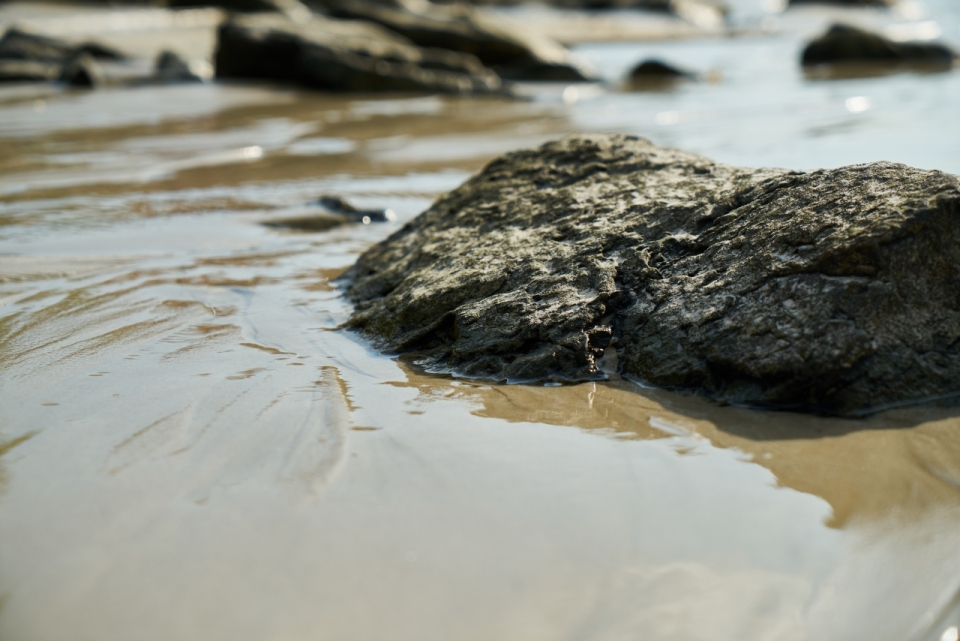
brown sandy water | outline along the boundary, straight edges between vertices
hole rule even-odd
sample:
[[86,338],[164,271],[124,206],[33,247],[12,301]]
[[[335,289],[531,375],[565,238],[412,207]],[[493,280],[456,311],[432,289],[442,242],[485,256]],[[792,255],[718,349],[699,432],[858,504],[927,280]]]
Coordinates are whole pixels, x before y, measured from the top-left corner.
[[[941,640],[960,619],[960,411],[906,408],[855,421],[755,411],[616,381],[559,387],[503,386],[425,375],[405,361],[377,354],[354,335],[337,329],[350,312],[332,282],[358,255],[499,153],[579,130],[624,130],[731,162],[804,168],[883,158],[959,172],[958,74],[815,82],[794,69],[795,36],[757,36],[729,40],[585,46],[577,50],[611,80],[611,87],[530,88],[530,102],[409,97],[328,96],[268,87],[217,85],[68,92],[43,86],[0,88],[0,639],[670,640]],[[722,80],[648,94],[620,92],[614,82],[635,57],[661,54],[721,70]],[[320,194],[345,195],[360,205],[393,208],[399,222],[297,234],[264,227],[263,221],[309,215]],[[936,14],[945,31],[956,14]]]

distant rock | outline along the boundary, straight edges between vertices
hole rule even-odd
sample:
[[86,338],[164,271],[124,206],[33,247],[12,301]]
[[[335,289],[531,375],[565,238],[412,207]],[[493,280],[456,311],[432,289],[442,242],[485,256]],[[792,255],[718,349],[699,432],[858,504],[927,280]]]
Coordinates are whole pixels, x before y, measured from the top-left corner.
[[317,232],[324,231],[350,223],[367,225],[377,223],[392,222],[396,220],[396,214],[391,209],[359,209],[343,198],[338,196],[323,196],[316,202],[324,211],[304,216],[283,218],[266,221],[263,224],[269,227],[308,232]]
[[62,82],[75,87],[90,88],[94,88],[103,84],[104,80],[103,73],[93,56],[87,53],[83,53],[72,58],[65,63],[61,74],[58,79]]
[[165,5],[169,8],[182,8],[206,6],[216,6],[230,11],[247,12],[256,12],[277,11],[296,21],[308,21],[311,17],[311,10],[300,0],[165,0]]
[[61,80],[76,86],[92,87],[102,82],[102,73],[95,59],[119,60],[124,57],[119,52],[95,43],[72,44],[64,41],[10,28],[0,39],[0,81],[38,81]]
[[807,66],[830,64],[862,64],[901,65],[923,67],[933,70],[943,70],[951,68],[958,59],[957,53],[945,45],[926,42],[897,42],[875,33],[847,25],[835,24],[823,35],[807,45],[802,54],[802,65]]
[[373,222],[392,222],[396,220],[396,215],[391,209],[360,209],[355,206],[344,198],[339,196],[324,196],[318,199],[317,204],[331,213],[341,215],[354,222],[365,224],[369,224]]
[[472,94],[507,93],[499,76],[473,56],[457,52],[417,47],[405,39],[377,25],[358,21],[338,20],[317,16],[305,23],[296,23],[276,14],[253,14],[234,17],[219,28],[215,64],[216,78],[260,79],[296,83],[306,87],[334,91],[384,92],[415,91]]
[[215,6],[235,11],[248,12],[271,11],[277,8],[275,3],[271,0],[166,0],[166,6],[172,8],[186,8],[204,6]]
[[818,4],[851,7],[881,7],[885,8],[892,7],[899,4],[900,0],[788,0],[788,6],[813,5]]
[[202,82],[202,78],[192,71],[189,64],[173,51],[162,51],[155,62],[154,76],[158,81],[167,83],[180,82]]
[[41,61],[61,62],[82,54],[88,54],[94,58],[112,60],[121,60],[125,57],[120,52],[96,43],[83,43],[78,45],[57,39],[27,32],[15,28],[11,28],[5,32],[0,41],[0,59],[15,59]]
[[695,80],[697,76],[692,72],[681,69],[659,60],[651,59],[640,62],[630,73],[627,79],[633,88],[640,89],[658,89],[671,87],[678,82],[685,80]]
[[496,15],[464,5],[440,6],[427,3],[387,4],[365,0],[313,0],[329,14],[336,17],[374,22],[408,39],[418,46],[451,50],[473,55],[504,78],[510,80],[583,81],[592,79],[589,73],[573,62],[568,51],[560,44],[531,30],[522,28]]
[[12,59],[0,59],[0,82],[19,82],[52,81],[59,78],[63,71],[62,64],[39,61]]
[[[619,10],[637,10],[671,14],[700,27],[714,28],[722,25],[729,12],[729,6],[721,0],[544,0],[544,4],[563,9],[590,11]],[[482,5],[519,5],[525,0],[469,0],[469,4]]]
[[390,352],[416,352],[427,370],[516,382],[592,380],[614,372],[657,386],[694,390],[726,402],[848,415],[960,395],[960,177],[884,162],[808,172],[730,167],[624,135],[580,135],[501,157],[384,241],[365,252],[347,274],[346,295],[357,304],[348,324]]

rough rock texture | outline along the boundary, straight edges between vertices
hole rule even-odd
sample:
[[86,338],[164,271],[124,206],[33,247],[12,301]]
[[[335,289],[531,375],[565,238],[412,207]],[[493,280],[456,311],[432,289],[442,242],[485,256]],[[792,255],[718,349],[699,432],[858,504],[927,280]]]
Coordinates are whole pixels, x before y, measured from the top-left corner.
[[802,65],[811,65],[845,63],[915,64],[949,69],[957,59],[957,54],[949,48],[941,44],[924,42],[896,42],[877,34],[847,25],[835,24],[823,35],[807,45],[802,54]]
[[504,91],[500,78],[473,56],[456,52],[416,47],[406,40],[376,25],[357,21],[335,20],[318,16],[303,24],[295,23],[278,14],[257,14],[234,18],[220,26],[215,61],[217,78],[256,78],[298,83],[306,87],[336,91],[422,91],[454,93],[500,93]]
[[533,31],[523,29],[495,15],[463,5],[449,7],[432,5],[428,3],[392,6],[367,0],[313,0],[331,15],[340,18],[371,21],[401,35],[419,46],[452,50],[476,56],[482,63],[492,68],[503,78],[515,80],[582,81],[590,79],[589,74],[571,61],[569,52],[558,43]]
[[510,381],[585,380],[613,371],[660,386],[695,389],[725,401],[853,415],[886,406],[960,393],[960,178],[885,162],[809,172],[735,168],[624,135],[573,136],[532,150],[505,155],[361,257],[347,275],[347,296],[357,304],[348,326],[362,331],[384,350],[423,352],[422,363],[430,369]]

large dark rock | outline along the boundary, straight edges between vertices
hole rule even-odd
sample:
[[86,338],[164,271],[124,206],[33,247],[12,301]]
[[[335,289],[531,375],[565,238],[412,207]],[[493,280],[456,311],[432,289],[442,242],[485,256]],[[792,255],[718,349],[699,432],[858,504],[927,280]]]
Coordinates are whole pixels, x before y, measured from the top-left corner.
[[356,21],[336,20],[317,16],[303,24],[295,23],[277,14],[259,14],[233,18],[219,28],[215,65],[217,78],[254,78],[297,83],[307,87],[335,91],[419,91],[457,93],[502,93],[504,89],[500,78],[473,56],[456,52],[416,47],[407,40],[373,24]]
[[953,66],[957,59],[957,53],[942,44],[923,42],[896,42],[878,34],[847,25],[835,24],[823,35],[807,45],[802,54],[802,63],[806,66],[829,64],[865,64],[904,65],[926,67],[933,69],[947,69]]
[[495,15],[463,5],[447,7],[426,3],[408,6],[399,4],[392,5],[365,0],[313,0],[329,14],[341,18],[371,21],[401,35],[419,46],[451,50],[473,55],[504,78],[514,80],[582,81],[591,79],[588,73],[573,62],[567,50],[558,43],[533,31],[523,29]]
[[918,402],[960,393],[960,178],[886,162],[807,172],[732,167],[623,135],[572,136],[537,149],[506,154],[364,255],[348,273],[346,295],[357,304],[349,324],[389,352],[422,352],[420,362],[430,370],[511,381],[574,381],[601,378],[610,370],[654,385],[698,390],[722,401],[853,415],[892,405]]

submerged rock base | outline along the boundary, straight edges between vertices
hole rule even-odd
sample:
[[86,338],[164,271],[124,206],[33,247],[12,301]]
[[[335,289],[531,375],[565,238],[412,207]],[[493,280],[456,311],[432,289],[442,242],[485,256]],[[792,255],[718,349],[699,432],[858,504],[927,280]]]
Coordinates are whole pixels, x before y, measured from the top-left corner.
[[423,351],[427,368],[505,381],[590,380],[615,372],[659,386],[693,389],[727,402],[851,415],[960,393],[960,178],[885,162],[808,172],[736,168],[623,135],[575,136],[501,157],[360,258],[348,274],[347,296],[357,304],[348,326],[360,330],[385,351]]

